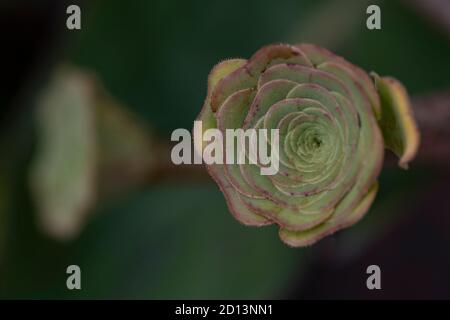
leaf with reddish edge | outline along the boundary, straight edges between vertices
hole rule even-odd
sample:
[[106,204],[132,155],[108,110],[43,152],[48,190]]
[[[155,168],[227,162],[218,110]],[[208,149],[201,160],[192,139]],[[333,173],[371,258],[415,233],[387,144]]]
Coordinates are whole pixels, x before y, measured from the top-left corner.
[[[201,136],[196,138],[201,139],[203,138],[203,132],[211,128],[217,128],[217,123],[210,104],[211,93],[217,84],[221,79],[240,67],[246,63],[246,60],[242,59],[229,59],[222,62],[213,67],[208,77],[208,85],[206,98],[201,111],[197,119],[198,121],[202,121],[202,127],[203,131]],[[203,154],[203,149],[201,150],[196,150],[199,154]],[[194,146],[202,146],[202,143],[195,143]]]
[[[273,45],[262,48],[247,61],[241,60],[218,66],[213,70],[205,104],[199,119],[207,121],[203,129],[218,127],[224,134],[227,129],[279,129],[279,149],[278,155],[279,170],[275,175],[267,176],[261,174],[262,165],[258,158],[256,163],[250,163],[249,152],[245,151],[246,162],[242,164],[207,165],[208,169],[224,194],[231,212],[241,223],[259,226],[272,223],[280,225],[280,238],[290,246],[299,247],[309,245],[332,233],[356,223],[368,210],[375,197],[378,187],[377,179],[381,170],[385,145],[401,156],[400,164],[405,165],[415,154],[418,142],[418,135],[409,106],[406,92],[400,84],[389,78],[376,78],[377,88],[365,71],[325,49],[311,44],[300,44],[296,46],[282,45]],[[273,144],[269,133],[263,142],[269,146]],[[392,133],[387,132],[388,126],[394,126],[396,130]]]
[[368,192],[361,200],[352,212],[345,219],[329,219],[322,224],[314,228],[304,231],[293,231],[281,228],[279,233],[281,240],[290,246],[295,247],[302,247],[311,245],[327,235],[331,235],[339,230],[354,224],[360,220],[363,217],[370,207],[375,198],[378,188],[378,183],[376,182],[370,189]]
[[290,63],[311,66],[310,62],[301,50],[292,46],[280,44],[267,46],[255,53],[242,68],[239,68],[220,80],[212,94],[211,101],[211,105],[214,112],[216,112],[229,95],[239,90],[255,87],[260,74],[269,66],[280,63]]
[[[228,181],[221,165],[211,165],[207,167],[209,173],[219,186],[219,187],[226,198],[228,207],[237,220],[246,225],[258,226],[270,224],[269,220],[250,211],[244,206],[233,186]],[[210,106],[210,94],[217,83],[222,78],[245,63],[245,60],[237,59],[232,60],[227,60],[219,64],[213,68],[208,79],[208,93],[202,111],[197,120],[202,121],[202,127],[203,131],[200,138],[202,139],[204,131],[211,128],[217,128],[217,122]],[[201,154],[203,150],[197,150]]]
[[362,86],[366,91],[369,97],[371,104],[372,108],[374,109],[375,115],[379,118],[381,114],[380,99],[374,87],[373,82],[370,78],[368,74],[363,70],[357,66],[349,62],[345,59],[336,55],[330,51],[325,48],[312,44],[298,44],[300,45],[295,45],[303,51],[314,65],[317,66],[327,61],[333,61],[341,64],[349,73],[352,78],[360,82]]

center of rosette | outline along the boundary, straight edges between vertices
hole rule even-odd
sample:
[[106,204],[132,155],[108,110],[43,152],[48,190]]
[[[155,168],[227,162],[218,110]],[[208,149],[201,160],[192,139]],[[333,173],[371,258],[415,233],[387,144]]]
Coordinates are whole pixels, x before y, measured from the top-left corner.
[[313,108],[307,108],[299,112],[295,112],[284,118],[279,123],[279,127],[282,133],[281,136],[283,140],[286,159],[296,168],[300,171],[304,171],[308,172],[315,171],[319,174],[322,166],[331,164],[330,160],[335,159],[334,146],[340,144],[338,131],[336,133],[336,127],[330,117],[325,116],[322,110],[318,110]]

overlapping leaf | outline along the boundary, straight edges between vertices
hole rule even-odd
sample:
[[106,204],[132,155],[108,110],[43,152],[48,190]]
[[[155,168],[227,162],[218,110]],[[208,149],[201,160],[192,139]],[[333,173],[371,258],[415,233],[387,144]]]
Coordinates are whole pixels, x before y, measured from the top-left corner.
[[[244,164],[237,164],[237,159],[232,163],[208,165],[208,170],[220,187],[234,216],[244,224],[259,226],[274,223],[280,225],[280,238],[290,246],[303,246],[311,244],[325,236],[355,223],[367,212],[375,197],[378,188],[377,179],[381,168],[384,151],[383,136],[402,141],[403,137],[412,135],[403,131],[411,126],[403,125],[395,132],[384,130],[382,113],[386,108],[385,100],[393,101],[389,105],[397,123],[404,124],[402,116],[409,107],[407,100],[398,98],[397,89],[392,92],[390,88],[376,87],[366,72],[323,48],[308,44],[293,45],[270,45],[259,50],[248,60],[228,60],[216,66],[210,74],[208,92],[199,120],[203,120],[203,129],[218,128],[225,134],[225,129],[278,129],[280,133],[279,150],[280,170],[275,176],[265,176],[260,174],[261,163],[253,164],[248,161]],[[409,142],[404,144],[397,142],[407,151],[401,163],[411,159],[416,152]],[[382,105],[378,91],[382,88]],[[414,122],[410,116],[405,124]],[[269,138],[265,143],[272,144]]]

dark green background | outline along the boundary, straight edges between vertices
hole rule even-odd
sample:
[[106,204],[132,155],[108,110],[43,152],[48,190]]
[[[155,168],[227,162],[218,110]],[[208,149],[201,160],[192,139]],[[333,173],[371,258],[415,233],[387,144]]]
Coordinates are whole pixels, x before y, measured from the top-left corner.
[[[373,207],[362,222],[309,248],[292,250],[281,243],[275,227],[249,228],[241,225],[229,214],[223,197],[213,182],[174,181],[142,187],[93,210],[91,220],[79,238],[69,243],[61,243],[43,234],[36,226],[36,215],[27,185],[27,174],[35,143],[33,112],[35,95],[58,63],[68,61],[95,72],[110,93],[121,101],[166,140],[175,128],[190,128],[201,107],[206,91],[207,73],[217,62],[230,57],[248,57],[264,44],[282,42],[311,42],[325,46],[367,70],[394,76],[403,82],[413,96],[450,87],[450,41],[447,35],[401,1],[377,1],[382,11],[382,30],[369,31],[365,25],[367,1],[270,1],[266,0],[234,1],[180,1],[182,0],[82,1],[82,31],[65,30],[65,6],[58,1],[44,1],[40,4],[5,4],[0,6],[6,37],[11,43],[2,46],[10,55],[4,62],[9,65],[10,85],[5,87],[1,97],[2,107],[0,205],[0,298],[7,298],[319,298],[361,298],[449,297],[449,278],[443,270],[441,281],[411,290],[403,279],[398,264],[404,261],[406,276],[425,278],[450,266],[448,251],[449,237],[433,238],[432,227],[422,223],[426,218],[415,211],[422,207],[420,214],[448,214],[448,208],[435,201],[444,197],[421,198],[426,190],[432,190],[438,181],[445,184],[440,171],[414,164],[408,172],[397,168],[386,169],[381,176],[381,190]],[[370,293],[365,288],[366,266],[379,263],[387,275],[383,293]],[[65,268],[71,264],[80,265],[82,272],[82,291],[69,292],[65,286]],[[389,242],[392,233],[409,241],[396,246]],[[398,225],[412,227],[401,233]],[[424,227],[416,230],[416,222]]]

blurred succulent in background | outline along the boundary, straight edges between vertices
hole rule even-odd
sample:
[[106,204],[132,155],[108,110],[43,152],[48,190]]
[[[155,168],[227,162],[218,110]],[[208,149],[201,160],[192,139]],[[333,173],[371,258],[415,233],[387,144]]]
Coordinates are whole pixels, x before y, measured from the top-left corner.
[[37,106],[37,132],[38,140],[30,174],[30,185],[39,216],[37,220],[47,234],[60,239],[69,239],[78,235],[86,220],[86,215],[96,202],[119,194],[140,183],[153,166],[155,158],[152,151],[153,140],[149,131],[132,115],[108,94],[91,74],[71,66],[63,66],[58,68],[38,99]]
[[203,131],[217,127],[226,137],[225,129],[279,129],[279,149],[280,171],[272,176],[264,176],[259,173],[261,164],[217,164],[207,165],[208,170],[226,197],[230,211],[241,222],[248,225],[260,226],[275,223],[280,226],[280,238],[289,245],[298,247],[309,245],[327,235],[353,224],[363,217],[373,202],[378,188],[377,179],[381,169],[385,147],[394,151],[400,158],[400,164],[403,168],[415,156],[419,142],[419,135],[410,108],[408,95],[402,85],[394,79],[375,76],[375,83],[365,71],[323,48],[308,44],[293,45],[270,45],[259,50],[248,60],[239,59],[227,60],[214,67],[209,76],[207,97],[198,119],[203,122]]

